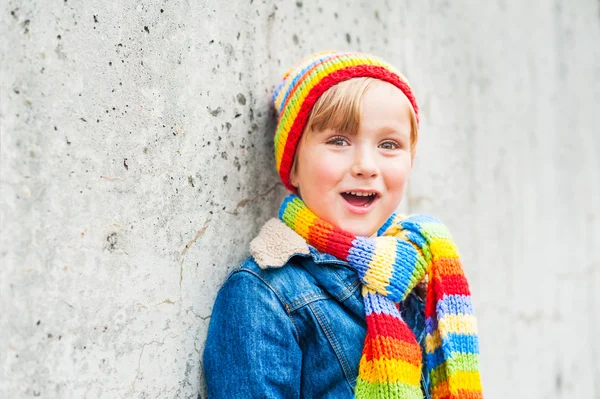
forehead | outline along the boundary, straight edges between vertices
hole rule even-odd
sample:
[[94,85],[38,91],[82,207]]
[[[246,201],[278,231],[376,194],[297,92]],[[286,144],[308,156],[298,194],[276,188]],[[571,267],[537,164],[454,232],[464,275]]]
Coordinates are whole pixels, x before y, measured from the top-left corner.
[[400,89],[390,83],[381,81],[376,81],[363,95],[360,108],[360,130],[368,130],[384,128],[385,127],[403,131],[410,132],[412,121],[412,108],[408,99]]
[[[333,86],[329,89],[318,99],[309,115],[305,131],[310,132],[321,132],[327,130],[332,130],[336,132],[353,135],[363,128],[373,128],[364,124],[363,120],[370,124],[378,122],[392,123],[396,125],[401,121],[405,121],[407,112],[414,120],[414,115],[410,103],[402,91],[392,84],[373,78],[353,78]],[[400,118],[393,118],[399,114]]]

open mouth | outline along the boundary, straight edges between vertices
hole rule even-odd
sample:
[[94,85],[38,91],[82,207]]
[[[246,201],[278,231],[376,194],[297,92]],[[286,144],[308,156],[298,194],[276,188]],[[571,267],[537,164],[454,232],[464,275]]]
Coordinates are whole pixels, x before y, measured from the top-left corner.
[[367,208],[377,199],[379,195],[375,192],[344,192],[340,194],[348,204],[357,207]]

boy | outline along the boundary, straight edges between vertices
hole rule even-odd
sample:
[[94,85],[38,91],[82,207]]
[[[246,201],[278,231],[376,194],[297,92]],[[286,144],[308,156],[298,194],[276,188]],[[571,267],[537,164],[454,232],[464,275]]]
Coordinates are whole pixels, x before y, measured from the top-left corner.
[[405,184],[412,169],[418,135],[418,104],[406,79],[389,65],[376,57],[358,53],[318,53],[302,61],[288,72],[273,96],[279,117],[275,141],[276,166],[283,183],[293,193],[281,206],[278,219],[268,221],[250,245],[252,257],[230,274],[220,290],[213,311],[203,360],[209,397],[376,398],[482,398],[478,367],[478,342],[468,286],[455,247],[446,228],[434,217],[419,215],[404,218],[394,213],[404,194]]

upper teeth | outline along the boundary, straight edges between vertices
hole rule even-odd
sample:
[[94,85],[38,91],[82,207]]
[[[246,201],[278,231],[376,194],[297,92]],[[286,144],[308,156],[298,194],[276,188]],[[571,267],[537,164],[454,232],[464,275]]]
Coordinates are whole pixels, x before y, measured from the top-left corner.
[[376,193],[372,192],[346,192],[344,193],[349,194],[357,196],[369,196],[376,195]]

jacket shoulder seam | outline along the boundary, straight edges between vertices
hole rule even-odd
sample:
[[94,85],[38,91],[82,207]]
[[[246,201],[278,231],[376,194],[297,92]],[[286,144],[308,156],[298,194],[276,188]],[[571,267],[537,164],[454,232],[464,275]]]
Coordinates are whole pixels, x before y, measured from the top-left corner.
[[252,270],[247,269],[240,266],[231,273],[230,276],[234,275],[236,273],[245,272],[256,277],[268,287],[273,293],[277,297],[289,318],[292,324],[294,329],[295,337],[296,341],[299,342],[299,332],[295,322],[289,306],[284,299],[276,289],[265,279],[259,274]]

